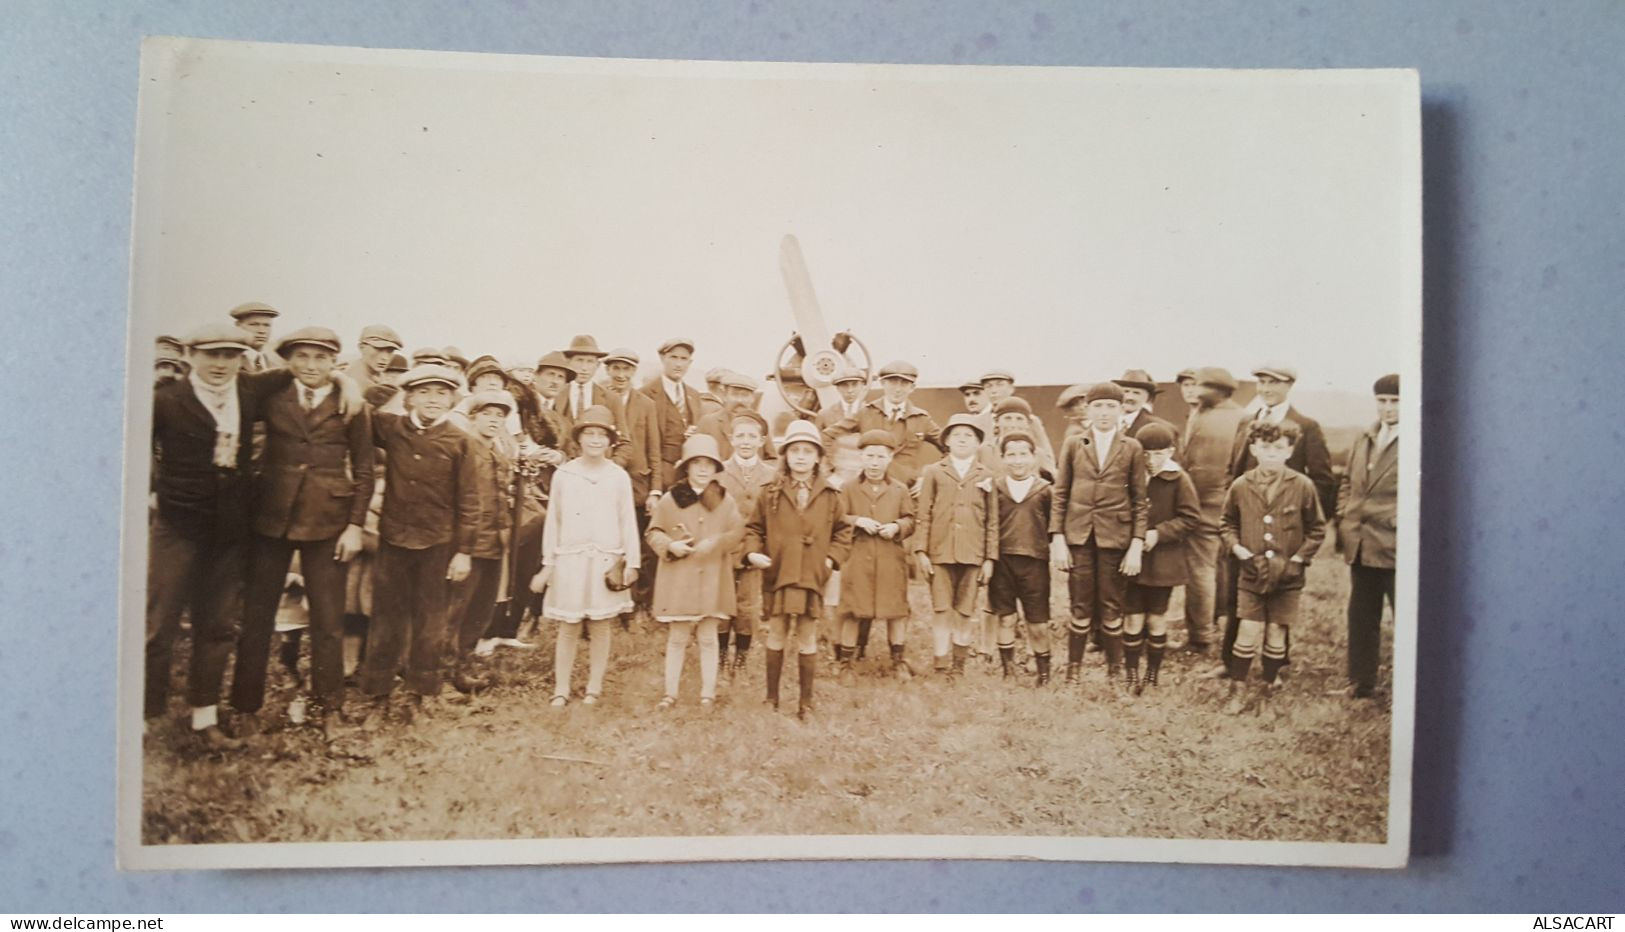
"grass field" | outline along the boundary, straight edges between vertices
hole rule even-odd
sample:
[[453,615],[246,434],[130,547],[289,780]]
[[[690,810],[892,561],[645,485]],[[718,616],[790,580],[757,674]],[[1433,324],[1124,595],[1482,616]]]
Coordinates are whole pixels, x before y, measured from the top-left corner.
[[[1170,650],[1160,686],[1135,699],[1108,691],[1100,653],[1090,654],[1082,686],[1064,686],[1059,662],[1052,685],[1039,691],[1028,674],[1008,681],[974,659],[968,676],[952,684],[926,674],[905,685],[882,676],[880,637],[856,685],[843,689],[821,664],[816,714],[805,723],[795,719],[795,664],[786,664],[783,713],[763,706],[763,654],[757,645],[743,679],[723,686],[716,708],[698,708],[698,661],[691,655],[678,707],[661,712],[664,631],[617,632],[603,703],[551,709],[552,626],[542,628],[539,651],[500,651],[492,665],[498,686],[469,700],[449,691],[412,725],[351,732],[328,746],[317,729],[274,721],[242,751],[216,755],[196,749],[179,714],[154,723],[145,739],[143,836],[146,843],[397,840],[748,834],[1005,834],[1378,842],[1385,837],[1389,758],[1388,646],[1377,700],[1359,701],[1327,693],[1344,683],[1346,567],[1330,554],[1312,568],[1286,686],[1255,713],[1224,715],[1226,681],[1202,678],[1215,660]],[[910,658],[917,672],[930,669],[925,590],[916,584]],[[286,689],[268,699],[267,712],[281,712],[290,696]],[[1056,608],[1063,609],[1064,586],[1056,585]],[[585,648],[575,681],[584,681]]]

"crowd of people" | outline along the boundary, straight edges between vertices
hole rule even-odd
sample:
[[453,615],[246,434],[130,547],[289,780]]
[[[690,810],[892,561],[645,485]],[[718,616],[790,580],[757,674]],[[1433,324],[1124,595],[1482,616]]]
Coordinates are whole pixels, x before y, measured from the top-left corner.
[[[878,627],[890,676],[959,678],[977,655],[1005,679],[1050,689],[1053,654],[1068,685],[1097,665],[1113,690],[1132,697],[1156,689],[1169,639],[1171,594],[1183,586],[1185,649],[1206,654],[1217,644],[1231,712],[1254,707],[1280,688],[1308,567],[1332,529],[1350,569],[1348,694],[1368,698],[1376,687],[1382,610],[1393,602],[1397,481],[1398,376],[1385,374],[1373,386],[1377,418],[1336,473],[1320,425],[1288,402],[1297,371],[1277,362],[1256,367],[1257,399],[1242,408],[1232,374],[1213,366],[1178,373],[1188,415],[1180,426],[1151,413],[1158,383],[1143,369],[1060,393],[1067,431],[1055,444],[1006,369],[960,385],[966,408],[941,423],[911,400],[920,372],[906,361],[836,373],[833,404],[769,423],[756,379],[724,367],[707,371],[703,390],[688,383],[695,341],[669,338],[655,350],[660,374],[639,384],[640,354],[579,336],[533,363],[438,347],[411,352],[388,325],[364,327],[350,357],[335,331],[309,326],[272,340],[277,310],[252,302],[182,338],[159,337],[156,363],[146,637],[145,716],[168,713],[175,641],[190,631],[184,695],[191,729],[206,748],[230,751],[260,729],[279,611],[291,595],[308,609],[309,694],[329,737],[351,726],[410,721],[447,685],[469,694],[489,687],[484,660],[497,650],[535,648],[519,632],[541,620],[556,627],[553,706],[600,703],[618,628],[657,622],[667,631],[662,709],[676,705],[693,643],[703,707],[715,703],[719,678],[743,672],[760,637],[769,705],[778,708],[787,652],[797,666],[796,714],[812,714],[822,641],[831,645],[838,678],[848,681]],[[910,579],[930,588],[930,672],[909,659]],[[1065,573],[1068,613],[1051,624],[1051,572]],[[280,662],[297,669],[301,640],[283,636]],[[572,688],[581,640],[587,640],[585,688]],[[219,713],[227,665],[232,665],[229,718]]]

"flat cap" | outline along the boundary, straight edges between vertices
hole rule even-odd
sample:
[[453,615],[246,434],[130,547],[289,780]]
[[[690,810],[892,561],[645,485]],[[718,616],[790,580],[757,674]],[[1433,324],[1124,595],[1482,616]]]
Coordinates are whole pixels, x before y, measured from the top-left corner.
[[1176,433],[1173,427],[1164,423],[1152,422],[1147,424],[1134,436],[1139,442],[1144,450],[1170,449],[1175,445]]
[[762,435],[765,439],[770,436],[770,427],[765,417],[753,410],[745,409],[734,412],[728,419],[730,434],[737,422],[743,419],[755,422],[760,429]]
[[1373,394],[1399,396],[1399,374],[1386,374],[1375,381],[1373,388]]
[[1075,402],[1082,400],[1088,391],[1089,386],[1084,384],[1074,384],[1062,390],[1057,397],[1056,406],[1063,409]]
[[871,446],[883,446],[895,452],[898,445],[897,440],[890,430],[879,429],[872,429],[861,434],[857,443],[860,449]]
[[516,405],[514,397],[508,392],[504,390],[487,390],[475,393],[467,399],[466,408],[469,414],[473,414],[488,406],[499,406],[507,413],[512,413]]
[[186,345],[193,350],[206,350],[233,349],[245,352],[250,349],[246,333],[233,324],[221,322],[202,325],[193,331],[186,337]]
[[843,366],[831,380],[831,384],[840,384],[852,382],[867,383],[867,377],[863,371],[851,366]]
[[980,391],[982,388],[982,384],[979,378],[968,379],[959,384],[958,389],[961,393],[972,391]]
[[531,362],[518,357],[511,357],[503,361],[503,368],[511,373],[519,371],[534,371],[535,365]]
[[1192,367],[1187,367],[1178,373],[1175,380],[1177,384],[1181,384],[1187,381],[1197,381],[1197,369]]
[[1193,376],[1197,382],[1202,385],[1222,388],[1233,393],[1237,387],[1237,383],[1231,374],[1224,367],[1210,367],[1197,368]]
[[1013,383],[1016,381],[1012,371],[1005,369],[992,369],[984,373],[980,378],[980,382],[984,384],[989,381],[1000,380],[1008,381]]
[[715,383],[720,383],[725,384],[725,379],[731,370],[724,367],[713,367],[704,374],[703,381],[708,384]]
[[405,356],[396,351],[392,356],[389,362],[386,366],[386,372],[405,372],[408,368],[408,361]]
[[444,364],[449,362],[443,350],[433,347],[425,347],[413,351],[411,358],[414,364]]
[[1297,372],[1295,367],[1279,363],[1266,363],[1257,367],[1251,372],[1256,377],[1270,377],[1280,381],[1297,382]]
[[1001,434],[998,439],[998,448],[1001,455],[1003,454],[1010,443],[1018,441],[1025,441],[1033,451],[1037,450],[1036,441],[1032,434],[1017,430]]
[[606,364],[613,362],[621,362],[637,367],[640,363],[640,358],[636,352],[628,348],[616,348],[606,354],[602,361]]
[[278,341],[274,352],[285,359],[289,357],[294,347],[300,345],[313,346],[336,354],[340,351],[341,343],[337,334],[330,329],[323,327],[307,327],[293,331]]
[[1145,369],[1130,369],[1125,371],[1123,375],[1117,379],[1113,380],[1116,384],[1125,388],[1137,388],[1145,391],[1150,394],[1157,394],[1157,383]]
[[456,346],[446,346],[442,351],[444,358],[465,368],[469,365],[469,361],[465,354]]
[[660,355],[665,355],[676,348],[681,347],[687,348],[691,354],[695,349],[695,344],[691,339],[679,337],[669,339],[662,343],[656,352]]
[[882,380],[889,378],[899,378],[913,383],[918,381],[918,369],[911,363],[899,360],[888,363],[879,370],[878,378]]
[[229,315],[237,321],[252,316],[267,316],[273,318],[279,316],[279,312],[270,306],[260,302],[246,302],[231,309]]
[[1113,382],[1100,382],[1089,387],[1084,397],[1085,404],[1091,404],[1097,401],[1114,401],[1121,403],[1123,399],[1123,392],[1121,387]]
[[442,384],[454,390],[459,387],[458,374],[445,366],[432,364],[419,364],[408,370],[402,378],[400,384],[403,390],[435,384]]
[[1014,395],[999,402],[995,407],[993,412],[995,416],[1011,413],[1017,413],[1030,417],[1034,414],[1031,405],[1023,399]]
[[756,380],[749,376],[732,370],[727,370],[720,381],[725,388],[738,388],[753,392],[757,391],[759,386]]
[[378,348],[400,349],[405,345],[398,334],[390,327],[380,324],[373,324],[363,328],[360,335],[359,343]]

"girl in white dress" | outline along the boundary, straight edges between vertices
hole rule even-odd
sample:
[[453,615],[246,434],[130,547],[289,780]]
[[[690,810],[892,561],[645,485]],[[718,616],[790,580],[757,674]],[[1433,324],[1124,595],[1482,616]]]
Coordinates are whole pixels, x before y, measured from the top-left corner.
[[595,704],[601,695],[615,619],[633,609],[628,588],[637,577],[640,564],[639,538],[629,474],[607,457],[617,435],[610,410],[603,406],[593,406],[584,413],[571,430],[582,454],[559,467],[553,477],[550,503],[544,520],[541,569],[531,581],[532,592],[545,592],[542,615],[559,622],[555,658],[556,691],[551,705],[566,706],[571,692],[570,684],[583,622],[590,626],[589,675],[584,704]]

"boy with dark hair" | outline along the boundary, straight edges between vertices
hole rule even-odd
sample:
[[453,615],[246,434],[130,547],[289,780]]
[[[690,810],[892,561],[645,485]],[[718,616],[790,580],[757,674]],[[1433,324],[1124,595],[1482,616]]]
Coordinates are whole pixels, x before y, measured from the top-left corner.
[[1013,675],[1017,604],[1021,607],[1028,629],[1028,639],[1037,668],[1037,686],[1045,686],[1050,679],[1050,574],[1047,530],[1052,499],[1052,485],[1037,474],[1036,440],[1025,432],[1009,431],[998,438],[1004,473],[995,483],[999,537],[998,557],[988,587],[988,612],[998,620],[996,643],[1004,678]]
[[1121,430],[1122,389],[1112,382],[1093,385],[1083,398],[1090,421],[1086,430],[1067,439],[1059,456],[1049,527],[1051,534],[1051,563],[1069,572],[1071,620],[1069,625],[1067,683],[1077,683],[1092,624],[1101,626],[1109,681],[1115,683],[1121,661],[1121,622],[1126,578],[1139,575],[1148,517],[1147,467],[1141,446]]
[[[446,630],[448,582],[460,582],[469,575],[480,504],[474,438],[449,418],[460,378],[444,366],[426,365],[410,369],[402,379],[407,414],[398,415],[375,410],[373,416],[374,443],[385,453],[385,495],[379,523],[380,540],[374,566],[374,610],[359,686],[375,703],[366,725],[376,727],[387,709],[398,670],[403,670],[409,698],[400,715],[409,722],[426,697],[437,696],[441,688]],[[367,400],[377,404],[384,391],[375,387]]]
[[[1173,588],[1185,583],[1187,575],[1183,540],[1201,520],[1199,499],[1193,482],[1173,458],[1177,434],[1167,423],[1145,424],[1137,438],[1146,452],[1148,468],[1148,523],[1140,575],[1129,580],[1125,595],[1125,615],[1123,641],[1128,686],[1138,695],[1147,687],[1157,685],[1166,642],[1166,615]],[[1147,663],[1143,682],[1139,678],[1139,660],[1143,645]]]
[[1376,685],[1383,607],[1385,600],[1391,610],[1394,602],[1398,507],[1399,375],[1391,374],[1378,379],[1373,387],[1379,421],[1355,441],[1347,471],[1340,484],[1337,509],[1338,531],[1350,573],[1350,589],[1347,614],[1348,628],[1348,671],[1354,698],[1370,698]]
[[1324,524],[1316,488],[1310,478],[1285,466],[1302,434],[1296,422],[1255,421],[1247,430],[1248,450],[1258,465],[1239,476],[1227,492],[1222,509],[1221,536],[1225,549],[1240,562],[1237,596],[1237,634],[1229,662],[1231,700],[1225,711],[1234,714],[1249,706],[1237,689],[1248,677],[1253,658],[1262,652],[1265,687],[1273,688],[1286,657],[1288,630],[1296,621],[1306,571],[1324,536]]

